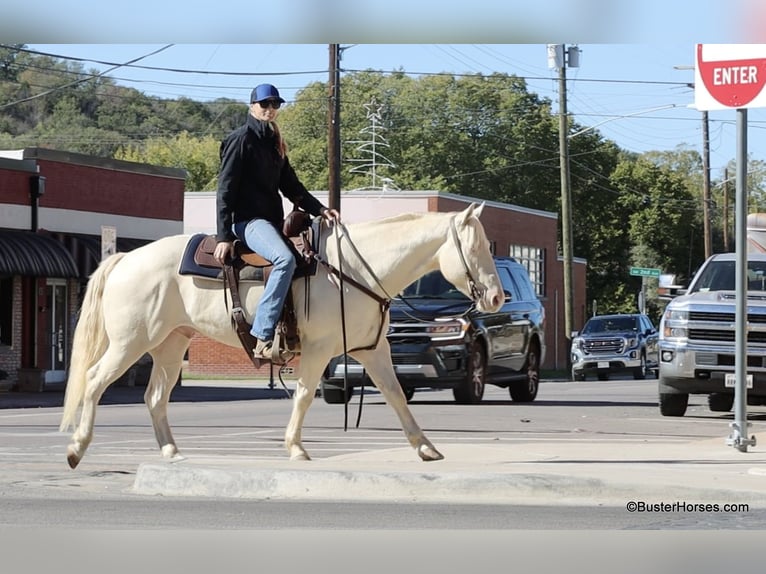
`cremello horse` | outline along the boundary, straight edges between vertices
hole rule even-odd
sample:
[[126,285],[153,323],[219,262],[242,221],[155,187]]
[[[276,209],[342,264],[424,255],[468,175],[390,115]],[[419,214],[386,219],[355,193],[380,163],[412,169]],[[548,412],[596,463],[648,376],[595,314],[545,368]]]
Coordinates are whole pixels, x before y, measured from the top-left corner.
[[[153,357],[153,368],[144,396],[163,457],[172,459],[179,456],[167,417],[167,404],[194,332],[234,347],[239,347],[219,281],[178,274],[178,266],[190,236],[180,235],[164,238],[128,253],[116,253],[104,261],[89,279],[74,337],[72,357],[60,429],[64,431],[75,426],[78,409],[82,406],[79,422],[67,451],[69,466],[76,468],[92,439],[96,407],[104,391],[147,351]],[[386,300],[426,273],[439,268],[447,279],[473,300],[480,310],[495,311],[501,306],[504,296],[479,216],[483,207],[472,204],[462,212],[407,214],[373,222],[344,225],[322,232],[318,254],[352,280],[343,282],[346,323],[347,344],[350,349],[378,344],[372,349],[349,352],[364,368],[400,419],[405,436],[423,461],[444,458],[424,434],[411,413],[394,371],[387,339],[388,311],[369,295],[352,284],[356,281]],[[301,357],[291,416],[285,434],[285,445],[291,459],[310,459],[302,444],[302,426],[324,369],[331,358],[343,353],[339,280],[321,264],[309,283],[309,320],[303,315],[304,280],[292,282],[301,347]],[[242,283],[241,294],[246,313],[255,309],[262,290],[262,285]]]

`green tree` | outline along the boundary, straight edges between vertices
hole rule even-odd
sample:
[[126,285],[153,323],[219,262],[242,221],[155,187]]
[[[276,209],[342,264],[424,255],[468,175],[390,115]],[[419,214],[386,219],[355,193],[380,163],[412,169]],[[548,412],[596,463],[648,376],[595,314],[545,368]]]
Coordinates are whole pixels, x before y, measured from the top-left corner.
[[212,137],[194,138],[185,131],[173,138],[150,138],[144,144],[128,146],[117,151],[114,157],[125,160],[183,169],[188,173],[185,182],[185,188],[190,191],[216,190],[219,165],[219,151],[220,141]]

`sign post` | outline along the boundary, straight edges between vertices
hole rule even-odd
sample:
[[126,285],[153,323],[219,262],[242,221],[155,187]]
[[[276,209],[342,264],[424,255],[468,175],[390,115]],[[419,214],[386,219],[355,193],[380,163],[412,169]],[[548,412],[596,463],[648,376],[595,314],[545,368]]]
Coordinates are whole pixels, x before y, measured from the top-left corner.
[[766,107],[766,93],[763,89],[766,82],[766,45],[750,44],[697,44],[696,48],[695,69],[695,105],[701,111],[728,109],[736,109],[737,144],[736,149],[736,186],[735,249],[736,253],[735,278],[736,303],[735,312],[735,377],[734,392],[735,420],[730,424],[731,432],[726,444],[746,453],[748,445],[756,445],[755,436],[748,438],[746,371],[747,343],[746,333],[747,311],[747,240],[746,236],[747,204],[747,109],[751,107]]
[[640,276],[642,280],[641,290],[638,299],[638,308],[640,313],[646,314],[646,297],[645,290],[647,277],[660,278],[661,270],[657,268],[630,267],[630,276]]

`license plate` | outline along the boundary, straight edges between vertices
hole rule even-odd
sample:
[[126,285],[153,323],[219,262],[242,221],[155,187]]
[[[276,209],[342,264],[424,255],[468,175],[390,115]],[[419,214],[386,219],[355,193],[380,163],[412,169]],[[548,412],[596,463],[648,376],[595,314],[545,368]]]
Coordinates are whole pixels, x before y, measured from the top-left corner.
[[[725,387],[735,388],[736,384],[736,378],[735,374],[727,373],[725,376]],[[746,388],[751,389],[753,388],[753,375],[749,374],[746,377]]]
[[610,365],[609,366],[609,362],[598,362],[597,364],[597,368],[602,369],[608,369]]

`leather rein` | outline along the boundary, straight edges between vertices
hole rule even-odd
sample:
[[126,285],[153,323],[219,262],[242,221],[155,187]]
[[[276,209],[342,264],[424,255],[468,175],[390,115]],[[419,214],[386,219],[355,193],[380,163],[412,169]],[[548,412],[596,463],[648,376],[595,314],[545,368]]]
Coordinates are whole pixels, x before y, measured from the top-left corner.
[[[347,430],[348,383],[347,378],[347,353],[359,350],[370,350],[376,348],[381,338],[386,314],[393,298],[388,293],[382,285],[380,280],[359,252],[347,232],[345,234],[350,247],[377,285],[384,292],[385,298],[368,287],[344,273],[342,269],[342,256],[340,242],[340,230],[342,224],[334,223],[339,265],[337,268],[317,253],[312,256],[340,281],[341,318],[342,326],[344,359],[345,363],[344,380],[344,431]],[[369,345],[347,350],[345,318],[344,291],[344,281],[349,283],[372,299],[378,302],[381,316],[375,341]],[[455,222],[456,216],[450,219],[450,235],[456,246],[465,274],[468,288],[471,295],[472,305],[466,312],[474,308],[487,288],[475,280],[467,264]],[[362,386],[358,415],[356,426],[359,426],[364,386]]]

